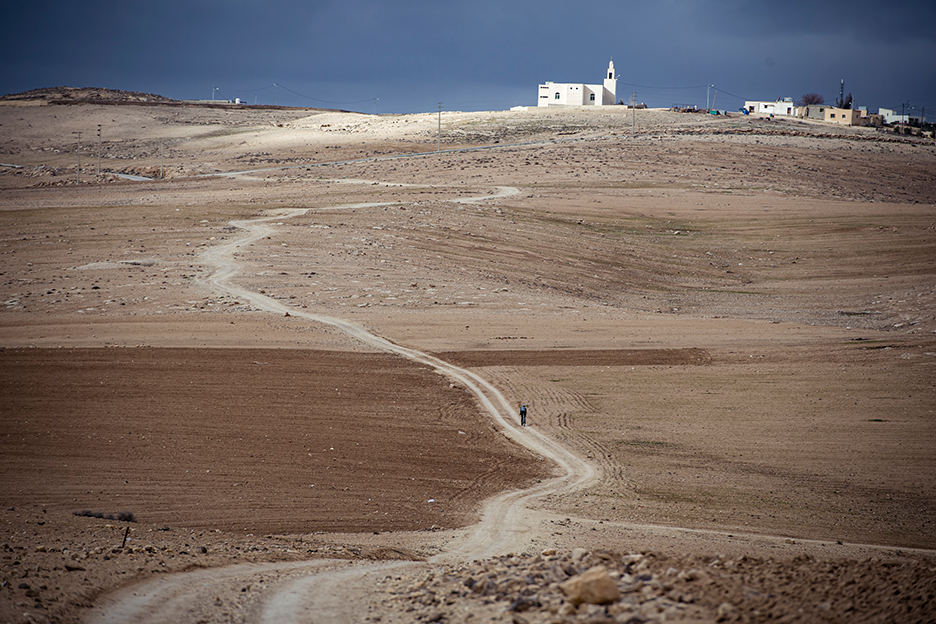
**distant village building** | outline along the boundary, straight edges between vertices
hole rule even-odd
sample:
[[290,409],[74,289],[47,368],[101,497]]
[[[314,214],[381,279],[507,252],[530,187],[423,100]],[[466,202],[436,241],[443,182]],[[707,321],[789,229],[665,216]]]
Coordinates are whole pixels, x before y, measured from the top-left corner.
[[605,77],[602,84],[566,83],[547,82],[539,85],[537,107],[562,106],[601,106],[612,105],[616,103],[616,77],[612,58],[609,64]]
[[796,115],[801,118],[810,119],[843,125],[856,126],[872,125],[873,121],[871,117],[866,110],[840,108],[827,105],[809,105],[796,108]]
[[849,109],[834,107],[825,107],[825,121],[842,125],[855,126],[864,125],[864,120],[859,110],[849,108]]
[[880,108],[877,114],[868,112],[866,105],[848,109],[825,105],[809,105],[797,107],[796,112],[797,117],[844,125],[855,126],[867,126],[880,127],[885,124],[890,124],[912,123],[919,118],[908,115],[901,115],[890,109]]
[[775,115],[794,116],[796,113],[796,107],[791,97],[779,98],[775,101],[745,101],[744,106],[748,113],[766,115]]
[[801,118],[807,118],[821,121],[825,121],[825,111],[828,106],[824,105],[808,105],[797,107],[797,116]]
[[859,111],[862,119],[862,125],[878,127],[884,126],[883,115],[868,112],[866,107],[859,107]]
[[918,124],[922,121],[921,117],[905,114],[898,114],[895,110],[884,108],[879,108],[879,114],[882,118],[884,123],[889,125],[898,124]]

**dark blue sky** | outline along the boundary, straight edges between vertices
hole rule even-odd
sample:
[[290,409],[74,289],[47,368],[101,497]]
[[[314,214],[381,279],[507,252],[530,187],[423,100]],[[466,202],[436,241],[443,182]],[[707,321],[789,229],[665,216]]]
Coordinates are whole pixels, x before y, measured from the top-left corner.
[[718,107],[736,109],[744,99],[768,99],[817,92],[833,103],[842,77],[857,105],[926,108],[928,118],[936,118],[936,1],[905,1],[647,0],[639,3],[626,0],[459,1],[429,0],[275,0],[45,1],[35,1],[5,4],[0,25],[0,47],[5,58],[0,75],[0,92],[7,93],[48,86],[95,86],[152,92],[175,98],[209,98],[216,86],[218,98],[241,97],[249,102],[338,107],[371,112],[414,112],[434,110],[440,100],[448,110],[501,109],[520,104],[534,105],[540,81],[600,83],[609,57],[613,56],[619,76],[618,97],[626,100],[635,88],[638,99],[654,106],[705,104],[707,83],[718,85]]

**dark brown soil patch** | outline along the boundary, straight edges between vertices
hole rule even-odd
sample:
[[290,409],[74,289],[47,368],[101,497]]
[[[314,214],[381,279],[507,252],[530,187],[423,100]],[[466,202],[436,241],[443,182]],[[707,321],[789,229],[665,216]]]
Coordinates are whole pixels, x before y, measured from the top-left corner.
[[397,530],[456,526],[469,523],[480,500],[505,488],[519,486],[545,474],[550,467],[501,437],[479,412],[471,396],[428,369],[382,354],[292,350],[101,348],[95,349],[0,349],[0,498],[10,505],[40,504],[51,510],[134,513],[141,522],[262,532]]
[[560,350],[489,350],[446,352],[437,354],[440,358],[464,367],[493,366],[604,366],[669,365],[703,365],[711,362],[711,358],[707,351],[697,348],[686,348],[682,349],[619,349],[597,350],[578,349]]

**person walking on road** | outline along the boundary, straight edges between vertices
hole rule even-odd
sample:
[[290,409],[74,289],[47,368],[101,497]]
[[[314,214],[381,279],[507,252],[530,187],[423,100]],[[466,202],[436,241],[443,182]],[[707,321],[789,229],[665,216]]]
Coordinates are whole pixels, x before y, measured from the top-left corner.
[[520,412],[521,427],[522,426],[526,426],[527,407],[525,404],[521,404],[519,412]]

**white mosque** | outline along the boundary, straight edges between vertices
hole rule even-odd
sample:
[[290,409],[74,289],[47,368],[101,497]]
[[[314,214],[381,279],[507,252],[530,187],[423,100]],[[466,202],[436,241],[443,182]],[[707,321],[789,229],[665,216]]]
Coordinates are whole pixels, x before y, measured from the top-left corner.
[[601,106],[612,105],[616,103],[616,77],[612,58],[609,64],[603,84],[559,83],[547,82],[538,86],[538,107],[561,106]]

